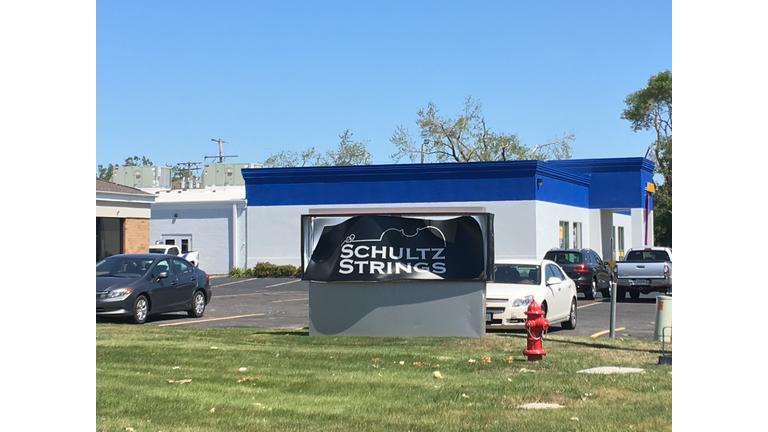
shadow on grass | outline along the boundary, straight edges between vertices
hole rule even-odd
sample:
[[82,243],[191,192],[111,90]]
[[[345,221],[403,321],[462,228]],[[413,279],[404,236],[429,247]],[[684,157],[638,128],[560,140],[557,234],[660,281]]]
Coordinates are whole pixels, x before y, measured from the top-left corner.
[[266,328],[252,329],[255,330],[254,334],[274,335],[291,336],[309,336],[308,327],[305,327],[301,329],[270,329]]
[[[612,350],[634,352],[639,352],[655,354],[671,354],[672,351],[670,342],[666,344],[663,350],[661,348],[649,350],[647,349],[609,345],[604,343],[590,342],[588,337],[587,340],[559,340],[547,339],[545,335],[544,340],[545,343],[552,343],[567,344],[577,346],[581,346],[589,348]],[[520,330],[518,331],[509,331],[505,332],[499,331],[487,331],[487,333],[493,333],[502,337],[510,337],[522,339],[527,339],[527,334],[525,330]],[[612,339],[600,339],[603,341],[609,341]],[[547,334],[556,333],[558,329],[554,332],[548,332]]]
[[[163,322],[184,319],[194,320],[195,319],[188,316],[186,312],[178,312],[174,313],[167,313],[155,315],[151,315],[147,318],[145,323],[148,324],[158,322]],[[133,324],[132,317],[120,317],[100,316],[96,316],[96,323],[110,323]]]

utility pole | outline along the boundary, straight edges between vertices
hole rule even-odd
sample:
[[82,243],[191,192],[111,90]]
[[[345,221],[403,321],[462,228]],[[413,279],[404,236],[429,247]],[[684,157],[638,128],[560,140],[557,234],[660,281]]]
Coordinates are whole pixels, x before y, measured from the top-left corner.
[[178,163],[175,165],[180,166],[186,166],[186,170],[184,172],[187,174],[184,176],[184,180],[189,184],[191,184],[192,172],[194,170],[196,171],[200,169],[200,168],[196,166],[202,162],[184,162],[182,163]]
[[218,142],[219,150],[219,152],[218,157],[216,156],[205,156],[205,159],[214,159],[218,158],[218,159],[219,163],[223,163],[224,158],[233,157],[237,157],[236,155],[224,156],[223,157],[222,150],[222,144],[226,143],[228,142],[224,141],[220,138],[218,139],[211,139],[211,141]]

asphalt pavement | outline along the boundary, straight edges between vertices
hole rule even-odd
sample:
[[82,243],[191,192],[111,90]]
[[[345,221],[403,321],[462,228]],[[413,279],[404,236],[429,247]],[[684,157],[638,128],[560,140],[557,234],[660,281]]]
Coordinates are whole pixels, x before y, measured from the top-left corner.
[[[202,318],[195,319],[187,317],[185,313],[172,313],[149,317],[146,325],[212,327],[305,329],[309,327],[308,282],[293,278],[232,278],[225,276],[211,276],[212,298]],[[627,300],[616,304],[615,337],[631,337],[641,339],[654,339],[656,312],[656,295],[642,295],[638,300]],[[610,299],[599,297],[595,300],[585,300],[581,294],[578,299],[577,326],[575,330],[565,330],[554,324],[549,330],[549,334],[557,334],[590,337],[610,337]]]

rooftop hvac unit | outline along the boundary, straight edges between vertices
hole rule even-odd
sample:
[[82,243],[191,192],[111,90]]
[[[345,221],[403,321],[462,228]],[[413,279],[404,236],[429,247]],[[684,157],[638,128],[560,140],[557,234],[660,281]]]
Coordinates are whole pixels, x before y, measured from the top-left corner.
[[230,164],[224,163],[217,164],[205,164],[200,180],[203,187],[216,186],[245,185],[241,170],[243,168],[262,168],[261,164],[245,163]]
[[113,170],[112,182],[126,186],[137,188],[171,188],[171,167],[155,166],[115,166]]

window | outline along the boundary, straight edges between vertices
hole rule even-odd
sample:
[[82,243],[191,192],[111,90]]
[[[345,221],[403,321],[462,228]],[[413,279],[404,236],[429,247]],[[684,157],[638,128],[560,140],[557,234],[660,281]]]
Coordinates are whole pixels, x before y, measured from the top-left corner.
[[619,260],[623,259],[624,255],[624,250],[625,246],[624,241],[624,227],[619,227],[617,228],[618,234],[617,233],[618,243],[618,254]]
[[161,236],[163,241],[166,245],[173,245],[178,247],[181,251],[181,253],[186,253],[192,251],[192,235],[172,234],[164,234]]
[[569,244],[569,223],[566,221],[559,221],[559,248],[567,248]]
[[96,217],[96,261],[98,262],[107,257],[114,255],[123,253],[123,219],[119,218],[106,218]]
[[573,246],[571,246],[575,249],[580,249],[582,246],[582,224],[579,222],[573,222]]
[[165,272],[164,271],[169,273],[169,275],[173,273],[169,260],[166,259],[159,262],[153,270],[151,274],[152,279],[153,278],[157,278],[161,272]]
[[602,267],[603,263],[601,258],[597,252],[593,251],[591,251],[591,253],[593,256],[593,257],[595,264],[601,267]]
[[577,264],[581,263],[582,259],[581,254],[577,252],[554,251],[550,251],[545,254],[544,258],[555,262],[559,264]]
[[546,279],[544,279],[548,281],[551,277],[556,277],[562,280],[564,280],[565,279],[563,275],[560,271],[559,268],[553,265],[547,265],[546,268]]
[[174,265],[175,274],[179,275],[185,273],[191,272],[192,271],[192,267],[188,264],[182,261],[178,260],[174,260],[173,259]]
[[539,284],[540,267],[535,265],[500,264],[495,266],[495,276],[494,278],[496,283],[510,283],[533,284]]

